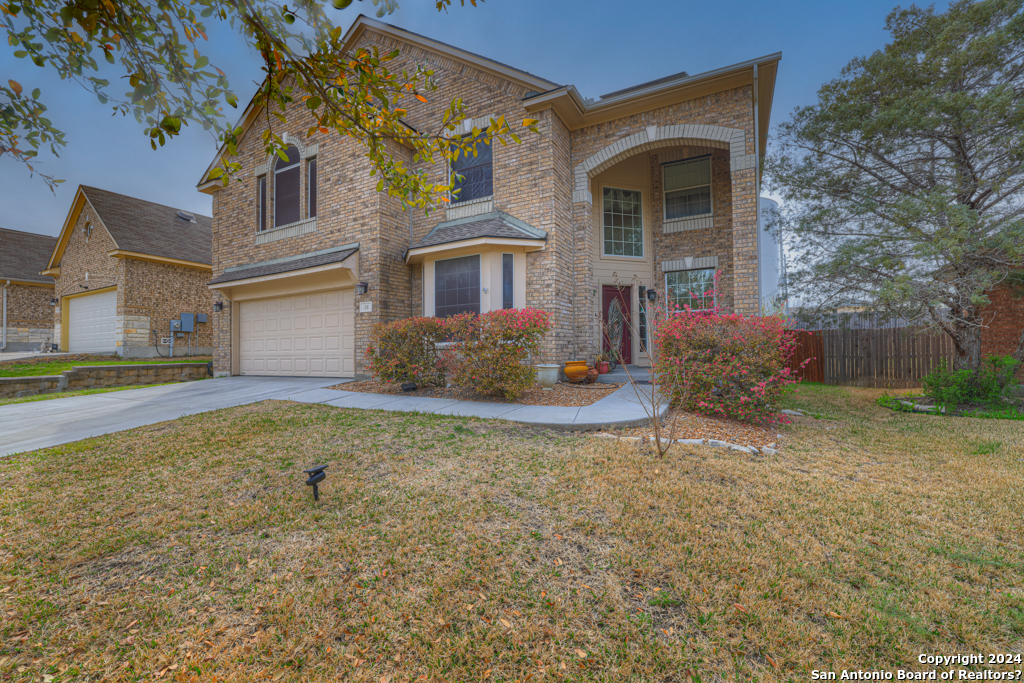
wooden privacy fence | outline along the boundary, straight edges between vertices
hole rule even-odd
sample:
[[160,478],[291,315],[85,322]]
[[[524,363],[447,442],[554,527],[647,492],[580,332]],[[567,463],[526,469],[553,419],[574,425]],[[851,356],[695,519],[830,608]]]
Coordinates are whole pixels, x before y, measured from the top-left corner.
[[827,330],[798,333],[792,367],[797,368],[805,358],[815,358],[799,373],[804,380],[839,385],[885,388],[912,388],[921,386],[921,379],[953,357],[953,344],[947,335],[919,328],[904,327],[891,329]]

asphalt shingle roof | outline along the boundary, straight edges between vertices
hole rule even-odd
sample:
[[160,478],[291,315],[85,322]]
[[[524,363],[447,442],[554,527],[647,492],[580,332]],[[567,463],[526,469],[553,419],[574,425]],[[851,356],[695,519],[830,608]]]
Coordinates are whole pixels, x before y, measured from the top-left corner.
[[50,258],[57,241],[55,237],[0,228],[0,282],[10,279],[51,284],[55,283],[53,278],[39,273],[46,269]]
[[83,185],[82,190],[106,227],[120,250],[207,264],[212,264],[212,218],[195,214],[195,224],[178,216],[179,209]]
[[336,263],[343,261],[358,250],[353,248],[340,251],[316,255],[303,258],[252,266],[226,272],[209,282],[210,285],[276,274]]
[[412,245],[410,249],[426,247],[485,237],[538,240],[536,239],[546,239],[546,233],[518,220],[502,212],[493,212],[468,219],[463,219],[441,223],[419,242]]

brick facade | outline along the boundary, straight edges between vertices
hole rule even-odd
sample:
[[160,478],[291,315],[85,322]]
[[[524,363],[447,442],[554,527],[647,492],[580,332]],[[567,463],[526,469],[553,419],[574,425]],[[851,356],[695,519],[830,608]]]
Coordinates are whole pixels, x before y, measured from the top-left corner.
[[[983,317],[988,326],[982,330],[981,347],[982,358],[992,355],[1013,355],[1024,332],[1024,297],[1015,296],[1006,285],[987,293],[992,303],[984,309]],[[1017,373],[1024,380],[1024,367]]]
[[[67,335],[61,332],[69,296],[113,287],[117,287],[116,352],[125,357],[151,357],[169,354],[168,346],[160,344],[161,337],[169,337],[170,320],[184,312],[205,313],[210,321],[213,298],[207,286],[210,276],[209,270],[140,259],[108,256],[117,246],[90,204],[86,201],[70,231],[60,262],[60,272],[55,278],[55,295],[59,303],[52,310],[55,341],[66,351]],[[191,344],[197,353],[212,353],[214,341],[213,324],[198,325]],[[187,336],[175,340],[176,353],[188,343]],[[92,229],[86,234],[86,226]]]
[[[665,287],[661,263],[686,257],[716,256],[723,276],[720,288],[724,305],[746,313],[757,310],[757,201],[754,176],[754,129],[751,85],[741,86],[574,130],[551,107],[528,114],[523,100],[537,94],[515,79],[503,78],[443,52],[370,29],[359,36],[359,45],[378,45],[384,53],[398,48],[400,56],[388,66],[395,71],[420,65],[433,70],[440,87],[425,104],[409,103],[406,119],[416,130],[434,130],[444,110],[456,96],[465,102],[470,120],[504,116],[515,131],[524,118],[537,118],[539,133],[522,132],[522,143],[493,146],[493,194],[487,205],[548,233],[544,249],[526,253],[525,305],[550,311],[554,326],[543,345],[541,362],[559,362],[573,357],[591,358],[598,348],[597,300],[600,295],[595,272],[596,225],[590,183],[603,172],[641,154],[651,249],[643,279],[660,292]],[[424,312],[424,265],[406,265],[403,254],[443,220],[461,216],[457,207],[430,213],[404,211],[399,201],[377,191],[361,146],[337,135],[306,135],[311,119],[299,102],[288,109],[288,126],[274,122],[274,130],[318,162],[318,216],[300,226],[273,227],[272,182],[268,182],[268,233],[257,233],[256,178],[262,172],[272,181],[273,169],[264,155],[262,139],[268,120],[257,116],[239,144],[240,181],[214,191],[213,277],[221,277],[230,269],[359,243],[357,280],[369,283],[368,294],[355,297],[355,374],[364,375],[363,356],[374,324]],[[668,154],[711,154],[713,161],[714,222],[707,229],[666,232],[662,223],[661,165]],[[215,315],[215,368],[220,374],[236,371],[237,322],[228,296],[216,294],[224,309]],[[425,169],[431,182],[447,182],[448,166],[439,163]],[[372,303],[372,312],[358,312],[362,302]],[[301,170],[304,197],[307,168]]]
[[50,301],[54,296],[54,286],[43,285],[13,284],[7,285],[7,306],[6,351],[20,351],[37,350],[51,343],[54,337],[53,318],[53,310],[50,305]]

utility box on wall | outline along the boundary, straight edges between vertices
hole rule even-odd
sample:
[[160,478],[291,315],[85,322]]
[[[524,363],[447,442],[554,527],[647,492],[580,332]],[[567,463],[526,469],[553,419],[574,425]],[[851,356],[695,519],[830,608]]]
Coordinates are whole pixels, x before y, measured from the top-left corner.
[[181,326],[180,331],[185,332],[195,332],[195,315],[192,313],[181,313]]

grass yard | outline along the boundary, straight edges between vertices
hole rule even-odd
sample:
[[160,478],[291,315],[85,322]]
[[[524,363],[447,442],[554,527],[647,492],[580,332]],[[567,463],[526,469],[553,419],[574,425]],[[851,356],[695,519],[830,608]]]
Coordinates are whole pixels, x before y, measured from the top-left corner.
[[[0,460],[0,680],[37,681],[615,681],[804,681],[813,669],[920,669],[919,653],[1020,652],[1024,635],[1024,424],[896,413],[873,405],[877,390],[807,386],[791,404],[822,416],[785,427],[782,454],[766,458],[713,448],[678,449],[661,461],[630,443],[464,418],[349,410],[278,402],[236,408]],[[320,502],[315,504],[300,469],[330,462]]]
[[211,359],[207,357],[200,358],[188,357],[175,358],[171,359],[165,358],[127,359],[106,357],[101,360],[75,361],[62,361],[56,360],[44,362],[19,363],[15,361],[7,363],[0,367],[0,377],[17,377],[58,375],[65,371],[84,366],[124,365],[166,363],[208,363]]

